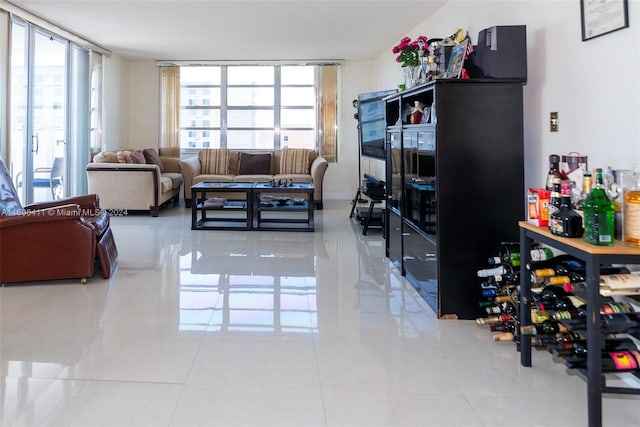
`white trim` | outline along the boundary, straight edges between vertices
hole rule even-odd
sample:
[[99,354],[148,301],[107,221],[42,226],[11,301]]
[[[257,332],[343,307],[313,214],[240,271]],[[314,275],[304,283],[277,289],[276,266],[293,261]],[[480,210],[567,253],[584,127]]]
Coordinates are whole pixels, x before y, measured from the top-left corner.
[[344,65],[345,60],[284,60],[280,61],[268,60],[199,60],[191,60],[187,61],[175,60],[160,60],[156,62],[156,66],[160,67],[165,66],[204,66],[227,65],[278,65],[282,66],[291,65]]

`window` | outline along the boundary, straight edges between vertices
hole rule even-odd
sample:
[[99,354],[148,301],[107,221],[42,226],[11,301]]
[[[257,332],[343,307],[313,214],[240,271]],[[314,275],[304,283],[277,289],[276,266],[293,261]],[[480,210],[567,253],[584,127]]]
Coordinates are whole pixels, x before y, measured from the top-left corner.
[[180,149],[218,148],[245,149],[280,149],[288,147],[317,149],[317,138],[318,130],[316,104],[316,67],[297,65],[222,65],[218,66],[180,66]]

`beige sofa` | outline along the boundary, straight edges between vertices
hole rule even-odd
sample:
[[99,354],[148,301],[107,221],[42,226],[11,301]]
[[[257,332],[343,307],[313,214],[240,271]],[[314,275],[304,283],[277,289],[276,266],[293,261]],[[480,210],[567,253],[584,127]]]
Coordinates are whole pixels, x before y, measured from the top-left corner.
[[[314,150],[296,150],[290,149],[283,155],[284,150],[261,150],[257,151],[239,150],[206,149],[200,151],[197,155],[180,160],[180,168],[184,177],[185,187],[184,194],[186,207],[191,207],[191,186],[200,182],[268,182],[273,180],[277,181],[310,182],[314,183],[314,201],[317,210],[323,209],[322,189],[324,175],[328,165],[327,161]],[[223,197],[235,197],[227,192]],[[237,198],[244,197],[244,194],[236,194]],[[306,155],[301,158],[300,154]]]
[[172,200],[174,205],[179,204],[179,196],[183,181],[179,165],[179,158],[160,156],[153,149],[139,150],[106,151],[95,155],[92,162],[87,165],[88,191],[99,195],[102,208],[112,210],[124,215],[129,211],[143,210],[150,212],[151,216],[158,217],[160,208]]

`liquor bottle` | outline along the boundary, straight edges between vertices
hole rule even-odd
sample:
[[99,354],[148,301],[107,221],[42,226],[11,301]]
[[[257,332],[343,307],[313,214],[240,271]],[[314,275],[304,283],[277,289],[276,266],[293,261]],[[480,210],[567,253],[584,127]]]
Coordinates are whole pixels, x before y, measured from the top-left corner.
[[553,178],[551,193],[549,203],[549,217],[560,209],[561,199],[561,182],[562,182],[560,178]]
[[[636,350],[630,351],[621,351],[603,352],[601,359],[601,372],[615,372],[636,371],[640,369],[640,352]],[[574,359],[567,359],[566,364],[567,368],[572,369],[587,369],[587,358],[576,358]]]
[[549,229],[551,234],[559,236],[573,238],[582,237],[583,233],[582,221],[582,217],[571,208],[570,189],[570,185],[569,181],[562,181],[561,186],[561,196],[560,205],[558,210],[550,214],[549,219]]
[[635,246],[640,246],[640,166],[635,166],[633,171],[632,188],[624,195],[624,215],[623,219],[624,227],[624,243]]
[[603,245],[610,246],[614,244],[615,229],[614,228],[614,208],[613,204],[606,194],[603,183],[602,172],[602,168],[596,169],[596,181],[595,186],[583,204],[584,214],[584,240],[589,243],[596,245]]
[[547,174],[546,183],[545,189],[551,191],[553,186],[553,182],[554,178],[562,179],[561,173],[559,168],[560,160],[560,156],[556,154],[551,154],[549,157],[549,170]]
[[583,175],[582,191],[581,192],[580,198],[575,204],[574,209],[583,219],[583,225],[584,223],[584,217],[583,206],[584,202],[590,193],[592,188],[592,176],[590,172],[586,171]]

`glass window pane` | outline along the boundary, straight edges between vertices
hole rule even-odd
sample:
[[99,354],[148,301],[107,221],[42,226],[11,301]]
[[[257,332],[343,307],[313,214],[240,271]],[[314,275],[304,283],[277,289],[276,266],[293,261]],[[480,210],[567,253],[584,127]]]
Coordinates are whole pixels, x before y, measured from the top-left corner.
[[181,129],[180,134],[181,146],[184,148],[194,148],[198,149],[205,148],[220,148],[220,131],[216,130],[210,130],[206,131],[200,130],[187,130]]
[[281,66],[281,81],[283,85],[296,84],[315,85],[315,66]]
[[287,106],[315,106],[315,89],[312,87],[283,87],[281,90],[281,101],[282,105]]
[[315,131],[310,130],[308,131],[288,130],[284,130],[284,128],[281,132],[281,143],[280,141],[281,148],[298,148],[315,149],[316,147],[315,138],[316,140]]
[[228,94],[228,105],[233,106],[274,106],[274,87],[244,87],[242,88],[229,88],[227,92]]
[[184,67],[180,67],[180,75],[181,85],[220,85],[221,81],[221,66],[186,66]]
[[315,111],[312,109],[281,109],[281,128],[294,127],[302,127],[313,128],[315,123]]
[[199,106],[210,105],[220,106],[221,100],[221,93],[220,88],[217,87],[213,88],[190,88],[187,90],[180,90],[181,105]]
[[228,66],[228,84],[233,85],[274,85],[274,66]]
[[253,128],[274,127],[274,117],[273,110],[228,110],[227,123],[229,128]]
[[274,132],[270,130],[260,131],[235,131],[231,130],[227,132],[227,148],[232,149],[274,149]]
[[182,108],[180,116],[180,128],[189,127],[209,127],[220,128],[220,109],[190,109]]

